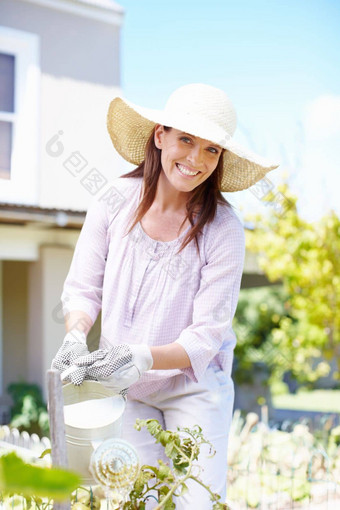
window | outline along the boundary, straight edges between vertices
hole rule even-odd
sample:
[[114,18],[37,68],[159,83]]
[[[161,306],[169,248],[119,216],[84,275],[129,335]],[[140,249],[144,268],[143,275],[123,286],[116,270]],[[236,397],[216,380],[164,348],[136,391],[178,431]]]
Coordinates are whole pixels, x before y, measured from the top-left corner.
[[8,54],[0,53],[0,178],[6,179],[10,178],[11,157],[12,143],[12,136],[14,116],[14,74],[15,56]]
[[4,202],[36,205],[38,200],[38,177],[39,145],[38,141],[40,109],[39,94],[40,73],[39,64],[39,37],[35,34],[0,26],[0,201]]

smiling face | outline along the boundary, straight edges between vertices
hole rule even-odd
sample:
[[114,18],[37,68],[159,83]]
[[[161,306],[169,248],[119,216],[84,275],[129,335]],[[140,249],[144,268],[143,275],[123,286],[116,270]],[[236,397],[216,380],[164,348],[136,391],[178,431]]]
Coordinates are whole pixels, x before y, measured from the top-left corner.
[[164,126],[157,125],[155,129],[154,141],[157,148],[161,150],[161,160],[162,168],[168,180],[177,190],[186,192],[191,191],[207,179],[215,170],[222,152],[222,148],[208,141],[183,132],[173,128],[165,131]]

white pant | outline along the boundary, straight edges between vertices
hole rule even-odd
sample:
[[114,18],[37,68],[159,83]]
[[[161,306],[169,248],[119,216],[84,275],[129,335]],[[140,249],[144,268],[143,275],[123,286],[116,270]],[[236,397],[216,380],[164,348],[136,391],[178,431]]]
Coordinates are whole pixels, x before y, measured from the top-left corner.
[[[166,389],[154,393],[140,400],[128,400],[123,419],[123,433],[122,437],[134,445],[138,452],[141,463],[158,466],[158,459],[169,462],[168,458],[164,455],[164,448],[154,440],[145,427],[138,431],[133,427],[137,418],[144,419],[154,418],[158,420],[163,428],[176,431],[178,426],[183,427],[192,427],[197,424],[201,427],[204,437],[210,441],[216,450],[216,455],[208,459],[209,447],[205,444],[201,449],[198,464],[203,468],[200,477],[204,483],[210,485],[212,490],[221,496],[221,503],[226,501],[227,453],[228,438],[231,421],[234,398],[234,387],[232,379],[222,371],[215,372],[213,368],[209,367],[200,382],[196,383],[183,374],[171,378]],[[187,482],[189,491],[176,501],[176,510],[211,510],[212,504],[208,492],[192,479]],[[157,504],[150,499],[146,508],[153,508]]]

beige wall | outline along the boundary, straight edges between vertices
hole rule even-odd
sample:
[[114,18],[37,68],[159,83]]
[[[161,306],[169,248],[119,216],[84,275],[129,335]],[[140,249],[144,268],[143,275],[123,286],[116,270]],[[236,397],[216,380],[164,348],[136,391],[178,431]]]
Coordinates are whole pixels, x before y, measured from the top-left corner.
[[[4,393],[9,383],[21,380],[27,380],[27,342],[28,332],[27,328],[28,306],[28,263],[19,261],[3,261],[3,286],[2,291],[3,323],[2,336],[3,344],[2,359],[3,361],[2,374],[3,387]],[[1,401],[9,401],[6,397]]]
[[57,312],[63,283],[69,264],[69,254],[73,252],[67,247],[48,245],[42,245],[40,248],[40,255],[39,260],[30,264],[29,273],[29,302],[28,306],[29,324],[28,350],[29,354],[28,361],[28,373],[30,380],[44,386],[45,381],[45,372],[50,365],[54,354],[59,346],[64,332],[64,327],[62,319],[58,317]]
[[[11,403],[6,391],[8,384],[21,381],[39,384],[42,388],[46,400],[46,370],[50,367],[51,361],[61,344],[65,335],[65,328],[60,299],[63,284],[69,269],[73,254],[73,247],[52,244],[40,246],[40,259],[34,262],[18,261],[2,261],[3,282],[1,291],[3,316],[2,327],[2,375],[3,393],[0,397],[0,405]],[[88,336],[88,343],[91,351],[97,348],[100,335],[101,313]]]
[[[60,299],[64,282],[70,267],[76,243],[81,230],[68,230],[53,228],[39,228],[1,225],[0,230],[0,358],[1,362],[0,367],[0,412],[1,415],[1,404],[9,403],[9,398],[5,395],[7,385],[11,382],[17,382],[21,379],[26,381],[40,384],[44,389],[45,397],[45,378],[46,372],[66,333]],[[101,314],[99,314],[96,322],[88,335],[88,343],[91,351],[98,347],[101,328]]]

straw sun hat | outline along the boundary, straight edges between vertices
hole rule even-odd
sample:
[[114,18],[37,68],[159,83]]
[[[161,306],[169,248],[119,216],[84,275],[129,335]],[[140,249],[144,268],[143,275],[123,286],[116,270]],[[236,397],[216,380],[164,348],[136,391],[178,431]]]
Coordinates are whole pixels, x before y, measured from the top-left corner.
[[192,135],[212,142],[225,149],[223,156],[223,174],[221,191],[230,192],[246,189],[262,179],[268,171],[278,168],[279,164],[269,161],[237,143],[232,138],[236,128],[236,112],[228,96],[221,90],[206,84],[189,84],[176,89],[170,96],[163,111],[140,107],[119,97],[114,98],[110,103],[107,116],[107,127],[114,147],[123,158],[137,166],[145,159],[145,146],[153,128],[157,124],[171,127]]

